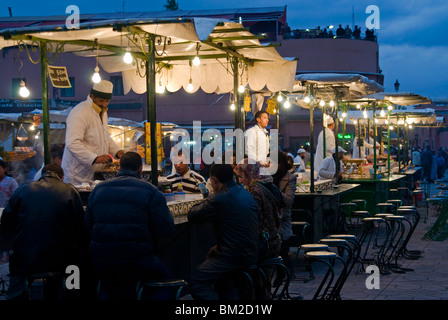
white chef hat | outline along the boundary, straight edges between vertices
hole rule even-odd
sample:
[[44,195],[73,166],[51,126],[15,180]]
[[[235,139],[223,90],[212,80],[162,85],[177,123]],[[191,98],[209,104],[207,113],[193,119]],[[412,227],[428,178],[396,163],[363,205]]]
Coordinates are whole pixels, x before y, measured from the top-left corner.
[[334,123],[334,121],[332,117],[330,116],[328,116],[327,119],[327,126]]
[[99,98],[106,99],[111,99],[113,95],[112,96],[113,90],[113,83],[107,80],[102,80],[98,83],[94,83],[94,84],[90,92],[92,94]]
[[[347,151],[340,146],[339,145],[337,149],[338,151],[339,152],[347,153]],[[336,147],[334,150],[336,154]]]
[[297,154],[303,153],[307,152],[302,148],[300,148],[299,150],[298,148]]

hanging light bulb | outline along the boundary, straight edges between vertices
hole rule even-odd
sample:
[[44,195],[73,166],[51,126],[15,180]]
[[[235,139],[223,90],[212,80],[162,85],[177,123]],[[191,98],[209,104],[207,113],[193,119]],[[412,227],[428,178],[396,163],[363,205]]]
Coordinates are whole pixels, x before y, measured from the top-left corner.
[[233,112],[235,109],[236,108],[234,103],[232,102],[231,106],[230,104],[230,108]]
[[347,114],[346,112],[342,112],[342,118],[346,118]]
[[388,110],[392,110],[393,108],[393,106],[389,105],[388,108]]
[[412,129],[412,124],[409,124],[409,129]]
[[238,92],[240,93],[244,93],[245,92],[245,88],[241,83],[238,88]]
[[195,66],[199,66],[201,62],[199,56],[195,56],[195,58],[193,60],[193,65]]
[[375,118],[375,123],[378,123],[379,122],[378,119]]
[[279,93],[277,97],[277,101],[280,102],[282,102],[283,101],[283,97],[281,93]]
[[92,77],[92,81],[95,83],[99,83],[101,81],[101,77],[99,73],[99,68],[97,65],[94,70],[94,73]]
[[323,107],[325,106],[325,101],[323,100],[322,99],[319,103],[320,106]]
[[385,111],[382,109],[381,108],[380,115],[382,117],[386,116],[385,115]]
[[192,83],[192,79],[190,77],[189,84],[187,86],[187,90],[188,92],[192,92],[194,88],[194,87]]
[[305,104],[306,103],[310,103],[311,101],[310,97],[308,96],[307,95],[304,99]]
[[30,125],[29,129],[30,131],[34,131],[35,129],[35,127],[33,123],[32,125]]
[[159,83],[159,84],[156,89],[156,92],[161,94],[165,92],[165,88],[162,84],[160,80]]
[[363,116],[366,120],[368,117],[368,115],[366,110],[364,110],[363,112]]
[[284,107],[288,109],[289,107],[290,109],[290,105],[289,98],[285,101],[284,106]]
[[392,130],[395,128],[391,125],[390,127],[389,125],[389,129]]
[[388,120],[385,120],[385,123],[386,125],[390,123],[389,122]]
[[27,88],[24,81],[22,79],[20,83],[19,95],[24,98],[26,98],[30,95],[30,91]]
[[361,107],[360,104],[357,104],[356,107],[358,109],[362,108]]
[[131,51],[130,47],[128,46],[124,55],[123,56],[123,61],[127,64],[131,64],[133,61],[133,57],[130,51]]
[[335,103],[332,99],[329,103],[329,104],[332,108],[335,104]]

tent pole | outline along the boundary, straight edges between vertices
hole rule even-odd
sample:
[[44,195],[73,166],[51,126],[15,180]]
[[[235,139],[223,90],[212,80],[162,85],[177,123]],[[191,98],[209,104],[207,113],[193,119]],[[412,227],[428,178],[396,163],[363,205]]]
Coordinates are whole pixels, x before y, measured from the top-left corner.
[[[310,192],[314,194],[314,151],[315,153],[314,146],[314,100],[311,100],[310,105],[310,185]],[[311,84],[310,89],[310,96],[314,96],[313,87]]]
[[240,128],[241,128],[240,120],[241,118],[241,108],[238,90],[238,60],[239,59],[235,58],[232,61],[233,67],[232,65],[234,79],[233,84],[233,92],[234,96],[235,112],[234,125],[235,129]]
[[[376,108],[377,106],[375,101],[373,104],[373,133],[374,131],[373,140],[373,145],[374,163],[374,177],[376,180],[377,176],[377,155],[376,151],[377,139],[376,125],[375,121],[376,115]],[[370,127],[370,118],[369,120],[369,129]]]
[[50,164],[51,160],[50,151],[49,123],[49,109],[48,90],[48,86],[47,55],[47,42],[43,40],[40,44],[41,73],[42,93],[42,104],[43,126],[43,135],[44,157],[44,161],[45,165]]
[[147,120],[150,124],[150,134],[151,156],[151,181],[154,186],[158,187],[158,169],[157,146],[156,125],[157,127],[156,116],[156,111],[155,76],[155,57],[154,42],[155,36],[152,34],[148,34],[148,45],[149,49],[148,55],[148,59],[146,62],[146,80],[147,92],[146,96],[147,102]]
[[390,146],[391,140],[390,133],[391,135],[390,126],[391,125],[390,118],[390,110],[388,110],[388,117],[387,115],[388,122],[387,129],[388,135],[388,139],[387,144],[388,142],[387,151],[387,157],[388,169],[388,173],[389,177],[391,175],[390,168],[390,159],[391,161],[390,154]]

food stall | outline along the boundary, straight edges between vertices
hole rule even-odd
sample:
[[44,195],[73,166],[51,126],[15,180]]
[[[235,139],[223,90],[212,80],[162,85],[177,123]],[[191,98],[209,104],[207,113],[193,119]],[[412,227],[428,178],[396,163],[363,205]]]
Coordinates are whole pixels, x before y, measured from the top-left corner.
[[[342,174],[344,183],[358,183],[362,186],[354,192],[343,197],[344,202],[348,202],[353,199],[360,198],[367,200],[367,211],[375,213],[377,203],[386,201],[389,197],[389,191],[398,187],[412,187],[410,180],[410,173],[414,174],[419,170],[412,167],[408,154],[409,146],[407,137],[409,130],[412,130],[413,126],[426,125],[435,121],[436,117],[433,109],[416,109],[411,106],[415,104],[425,104],[430,103],[429,99],[418,95],[404,93],[400,94],[378,93],[352,101],[347,101],[338,115],[348,125],[354,126],[358,138],[364,141],[370,130],[373,130],[373,140],[381,148],[376,152],[372,152],[364,159],[354,159],[349,156],[343,161]],[[361,149],[362,143],[352,145],[352,149],[357,148]]]
[[[317,73],[319,74],[302,74],[296,75],[294,89],[289,96],[296,105],[310,110],[310,168],[306,169],[304,174],[298,174],[297,187],[293,208],[308,210],[312,215],[313,240],[318,241],[321,237],[329,232],[342,231],[340,222],[341,214],[339,207],[342,195],[349,193],[358,188],[359,184],[355,183],[344,183],[340,184],[335,180],[317,180],[317,174],[314,169],[314,155],[315,151],[314,134],[314,112],[321,113],[324,128],[329,115],[335,119],[335,134],[336,148],[342,144],[338,136],[340,129],[337,116],[339,105],[346,100],[358,98],[374,93],[384,91],[382,87],[375,82],[359,74]],[[323,150],[325,150],[325,135],[323,135]]]

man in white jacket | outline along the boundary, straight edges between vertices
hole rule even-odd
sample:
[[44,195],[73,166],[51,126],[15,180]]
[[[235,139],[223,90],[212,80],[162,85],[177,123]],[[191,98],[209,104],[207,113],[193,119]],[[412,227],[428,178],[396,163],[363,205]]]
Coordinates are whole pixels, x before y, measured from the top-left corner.
[[324,130],[321,131],[318,137],[318,140],[315,152],[314,166],[314,170],[318,172],[321,166],[322,161],[327,157],[331,157],[335,149],[335,138],[333,130],[335,126],[334,121],[332,117],[328,117],[327,123],[327,127],[323,129],[325,129],[325,147],[326,151],[324,155],[324,143],[323,138]]
[[264,166],[268,166],[269,145],[270,147],[268,131],[267,132],[266,128],[269,122],[269,116],[267,111],[258,111],[255,115],[255,117],[257,124],[245,131],[246,145],[246,151],[248,158],[260,162],[260,164]]
[[72,184],[76,186],[93,180],[95,171],[102,171],[105,165],[113,160],[112,157],[121,158],[124,152],[113,140],[110,136],[108,127],[107,106],[112,98],[113,84],[109,81],[103,80],[99,83],[95,83],[87,99],[74,107],[67,118],[67,123],[65,144],[65,148],[61,165],[64,171],[64,182]]
[[[337,158],[340,162],[342,160],[343,156],[344,153],[348,152],[340,146],[338,146],[338,150],[337,154],[336,151],[332,156],[325,158],[321,164],[321,167],[318,172],[318,176],[320,180],[325,179],[332,179],[335,177],[336,171],[336,160]],[[333,151],[337,150],[334,147]],[[342,166],[342,163],[339,164]]]

